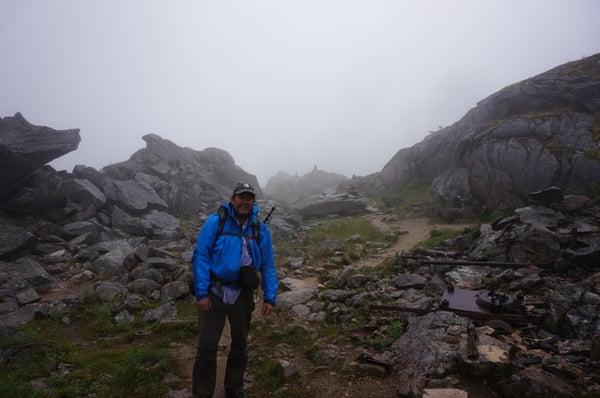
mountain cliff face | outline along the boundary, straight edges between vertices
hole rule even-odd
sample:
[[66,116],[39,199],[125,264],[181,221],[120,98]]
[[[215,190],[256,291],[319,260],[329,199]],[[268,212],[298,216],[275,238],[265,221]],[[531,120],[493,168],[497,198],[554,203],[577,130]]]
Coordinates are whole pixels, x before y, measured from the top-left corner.
[[265,194],[276,200],[290,204],[306,198],[324,193],[334,193],[337,185],[347,180],[347,177],[339,174],[318,170],[316,165],[312,171],[302,176],[293,176],[281,171],[269,179],[265,187]]
[[383,194],[396,190],[407,182],[431,183],[432,190],[448,207],[470,212],[516,207],[527,201],[526,193],[553,185],[561,187],[568,193],[589,193],[595,184],[600,183],[600,53],[581,60],[565,64],[539,75],[507,87],[481,101],[456,123],[431,134],[414,146],[400,150],[384,167],[381,172],[349,182],[363,191]]

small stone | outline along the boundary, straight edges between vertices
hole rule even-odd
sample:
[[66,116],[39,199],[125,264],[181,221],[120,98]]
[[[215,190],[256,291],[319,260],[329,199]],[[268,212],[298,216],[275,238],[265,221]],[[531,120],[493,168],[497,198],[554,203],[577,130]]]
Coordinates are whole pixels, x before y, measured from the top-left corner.
[[190,289],[187,283],[180,280],[176,280],[178,281],[171,282],[164,285],[161,289],[161,297],[163,301],[171,301],[182,297],[190,293]]
[[326,313],[321,311],[322,312],[313,313],[309,314],[306,318],[307,321],[312,322],[321,322],[325,321],[326,317]]
[[310,308],[307,306],[303,304],[297,304],[290,309],[290,315],[298,319],[305,319],[311,312]]
[[423,398],[468,398],[468,394],[466,391],[452,388],[441,388],[437,389],[423,389]]
[[284,266],[294,270],[294,269],[298,269],[302,267],[303,266],[305,261],[303,257],[287,257],[284,263]]
[[166,384],[172,384],[179,383],[181,380],[181,378],[171,372],[169,372],[164,376],[163,381]]
[[132,322],[134,319],[133,315],[131,315],[128,310],[123,310],[116,315],[115,315],[114,319],[117,324],[122,324]]
[[167,393],[166,398],[189,398],[191,395],[189,391],[188,390],[184,388],[185,389],[175,390],[169,390]]
[[3,314],[15,311],[18,307],[18,301],[10,297],[9,297],[2,299],[5,301],[0,302],[0,314]]
[[44,393],[50,393],[51,389],[47,383],[45,378],[35,378],[37,379],[33,379],[29,382],[33,390]]
[[40,297],[38,293],[32,288],[28,288],[28,289],[18,292],[15,297],[19,303],[19,304],[23,305],[34,302],[40,299]]
[[276,362],[278,366],[278,369],[281,375],[284,379],[288,379],[293,376],[298,374],[298,368],[285,359],[277,359]]
[[421,289],[426,285],[427,279],[420,275],[416,274],[404,273],[400,273],[402,274],[398,274],[393,283],[400,289],[412,287],[412,288]]
[[144,312],[143,319],[145,321],[156,321],[171,320],[175,318],[177,314],[177,308],[173,302],[169,302],[158,307]]
[[124,286],[117,282],[101,282],[96,285],[95,289],[95,293],[98,298],[102,301],[110,301],[122,295],[126,294],[127,291]]

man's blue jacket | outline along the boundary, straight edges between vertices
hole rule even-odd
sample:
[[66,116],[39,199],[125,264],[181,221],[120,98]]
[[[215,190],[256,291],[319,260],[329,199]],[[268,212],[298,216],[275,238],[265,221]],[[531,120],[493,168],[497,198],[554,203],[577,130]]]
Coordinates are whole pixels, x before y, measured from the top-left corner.
[[216,238],[219,221],[219,217],[217,213],[212,214],[207,218],[198,235],[192,261],[192,266],[195,288],[195,295],[197,299],[208,296],[211,285],[211,273],[221,280],[233,282],[238,281],[243,246],[242,235],[246,237],[254,268],[261,272],[264,301],[274,305],[278,287],[278,282],[275,267],[271,236],[268,226],[260,222],[259,242],[253,239],[253,222],[258,219],[259,208],[254,205],[244,233],[235,219],[235,214],[232,204],[223,205],[228,214],[221,234]]

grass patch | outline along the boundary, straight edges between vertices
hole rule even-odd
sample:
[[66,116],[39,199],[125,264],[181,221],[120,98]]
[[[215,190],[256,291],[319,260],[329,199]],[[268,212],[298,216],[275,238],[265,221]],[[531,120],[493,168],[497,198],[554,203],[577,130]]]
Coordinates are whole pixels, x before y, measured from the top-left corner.
[[592,137],[593,141],[600,142],[600,115],[596,115],[594,121],[594,123],[591,129]]
[[448,239],[461,235],[464,231],[445,228],[435,228],[431,230],[429,238],[421,244],[422,247],[428,249],[432,249],[440,246],[442,242]]
[[596,149],[587,150],[584,152],[585,156],[591,159],[596,160],[600,160],[600,148],[594,148]]
[[279,366],[272,358],[268,358],[259,362],[256,372],[257,382],[260,385],[261,389],[273,390],[279,387],[283,384],[284,379]]
[[513,214],[513,211],[508,209],[504,210],[498,209],[494,209],[494,210],[486,212],[487,213],[483,214],[480,220],[481,223],[491,223],[497,220],[499,220],[507,217]]
[[326,240],[343,240],[347,239],[353,235],[360,234],[365,241],[378,241],[385,240],[385,235],[368,220],[361,217],[352,217],[348,218],[342,218],[324,223],[317,226],[308,232],[307,240],[314,243]]
[[398,259],[397,255],[393,255],[385,258],[378,264],[371,268],[367,268],[363,271],[366,273],[373,273],[380,276],[386,276],[394,273],[396,264],[398,263]]
[[428,212],[428,203],[432,203],[434,197],[431,191],[431,184],[422,182],[409,182],[402,185],[385,196],[383,200],[386,205],[392,209],[392,212],[402,218],[417,215],[422,215]]
[[302,350],[307,348],[315,339],[312,333],[305,333],[303,329],[293,330],[289,332],[285,332],[282,328],[274,328],[269,325],[263,324],[254,329],[257,331],[252,333],[263,341],[260,344],[272,347],[278,345],[276,344],[284,343]]
[[[34,321],[17,329],[17,333],[0,341],[0,351],[4,360],[0,363],[0,396],[21,397],[75,397],[93,395],[97,397],[163,397],[168,388],[163,381],[165,373],[174,371],[175,361],[168,351],[168,343],[174,338],[172,333],[161,334],[157,333],[142,337],[136,336],[132,331],[150,327],[139,320],[122,326],[114,325],[110,313],[110,305],[90,300],[76,312],[72,310],[69,315],[72,321],[68,327],[56,319],[49,318]],[[49,388],[50,392],[41,392],[33,390],[30,381],[40,377]]]
[[382,351],[388,348],[400,337],[404,334],[406,325],[404,321],[398,320],[392,320],[388,325],[384,333],[382,334],[371,336],[361,339],[360,344],[366,346],[375,348]]
[[363,217],[346,217],[322,222],[315,225],[311,228],[301,232],[298,238],[293,240],[284,240],[275,242],[276,257],[278,262],[278,267],[282,264],[286,257],[307,256],[321,257],[325,254],[320,244],[325,240],[337,240],[341,242],[345,251],[352,256],[354,243],[347,241],[347,239],[354,235],[361,235],[361,242],[372,241],[385,241],[388,237],[378,229],[367,219]]

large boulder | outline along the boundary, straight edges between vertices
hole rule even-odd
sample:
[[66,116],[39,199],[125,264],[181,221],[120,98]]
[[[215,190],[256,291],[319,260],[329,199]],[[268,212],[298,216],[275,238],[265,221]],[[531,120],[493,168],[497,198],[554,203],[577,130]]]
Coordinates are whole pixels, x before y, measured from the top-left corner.
[[36,126],[29,123],[20,113],[16,113],[13,117],[8,117],[0,118],[0,145],[40,166],[45,164],[77,148],[81,139],[79,133],[79,129],[61,130],[55,130],[51,128],[43,126]]
[[89,265],[89,269],[104,278],[116,277],[122,275],[125,270],[124,265],[125,257],[135,250],[126,240],[119,240],[112,243],[109,251],[100,256]]
[[362,198],[353,194],[345,193],[338,193],[336,194],[323,194],[305,199],[305,200],[296,204],[296,211],[300,216],[304,218],[321,217],[332,214],[343,216],[358,215],[368,213],[367,202]]
[[0,170],[10,170],[10,173],[0,173],[0,201],[4,198],[10,197],[19,187],[19,183],[31,175],[37,167],[35,163],[15,153],[3,145],[0,145]]
[[142,218],[132,217],[117,206],[114,206],[112,210],[111,219],[112,227],[124,232],[132,235],[152,237],[154,234],[154,230],[150,222]]
[[[214,208],[229,197],[235,184],[242,181],[252,184],[260,196],[261,192],[255,176],[247,173],[238,166],[227,152],[216,148],[208,148],[202,151],[179,147],[174,143],[154,134],[143,136],[147,146],[133,154],[128,161],[110,165],[103,168],[104,175],[110,180],[123,181],[134,181],[141,185],[152,188],[162,200],[161,206],[150,206],[143,211],[169,209],[170,213],[177,215],[195,215],[199,212],[205,213]],[[139,213],[137,206],[133,208],[122,206],[127,212]],[[89,170],[79,168],[78,172],[91,174]],[[113,195],[105,189],[105,193],[110,199]],[[101,186],[105,183],[96,178]]]
[[0,221],[3,225],[0,231],[0,258],[4,258],[10,255],[33,245],[38,240],[32,234],[25,230],[16,226],[12,226],[5,221],[0,219]]
[[453,366],[460,360],[460,344],[465,342],[469,320],[460,317],[450,312],[434,312],[411,320],[406,333],[393,343],[391,349],[396,367],[398,383],[409,393],[419,396],[432,379],[442,379],[452,372]]
[[91,206],[94,210],[98,210],[106,203],[107,199],[103,192],[99,189],[91,182],[85,179],[73,178],[73,179],[64,179],[62,186],[63,193],[67,200],[69,206],[75,207],[79,210],[83,210]]
[[20,291],[25,290],[30,287],[41,291],[48,290],[54,286],[56,282],[54,278],[36,261],[30,258],[22,258],[17,261],[8,263],[0,262],[0,274],[4,274],[0,284],[0,297],[9,296],[14,296]]
[[160,239],[171,240],[175,240],[182,239],[184,236],[178,219],[165,212],[154,210],[144,216],[142,219],[153,227],[155,236]]
[[0,207],[15,213],[32,214],[46,214],[57,208],[64,208],[66,201],[62,188],[63,184],[63,179],[49,166],[47,165],[42,168],[34,170],[28,175],[26,179],[17,182],[14,189],[9,189],[10,193],[6,199],[0,202]]
[[139,215],[154,209],[163,210],[168,207],[164,200],[159,196],[150,185],[136,180],[126,180],[122,181],[113,181],[114,191],[107,192],[108,198],[114,203],[121,206],[131,214]]

